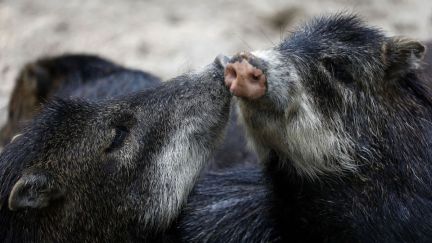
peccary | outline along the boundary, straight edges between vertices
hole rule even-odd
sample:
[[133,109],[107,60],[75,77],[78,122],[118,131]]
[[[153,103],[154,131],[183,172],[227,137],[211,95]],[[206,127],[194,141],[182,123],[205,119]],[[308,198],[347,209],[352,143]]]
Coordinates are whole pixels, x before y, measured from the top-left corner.
[[[200,231],[197,235],[213,234],[212,240],[201,236],[209,242],[230,239],[229,232],[242,232],[242,228],[224,232],[213,228],[212,224],[219,221],[234,223],[239,217],[230,217],[230,212],[263,209],[271,212],[261,214],[251,211],[249,219],[241,218],[242,224],[236,227],[251,227],[255,216],[268,217],[276,222],[258,233],[273,232],[279,236],[273,239],[286,242],[432,242],[432,149],[432,109],[430,85],[420,73],[421,62],[425,52],[425,46],[413,39],[398,37],[387,37],[380,30],[365,25],[357,16],[339,14],[328,17],[317,18],[299,28],[280,44],[266,51],[238,54],[232,58],[225,71],[225,83],[237,97],[242,119],[248,135],[264,165],[263,172],[269,183],[256,182],[254,186],[265,186],[268,192],[259,191],[255,197],[260,201],[264,193],[272,200],[264,200],[263,205],[237,208],[231,207],[231,211],[207,224],[205,218],[196,224],[194,214],[186,214],[182,223],[186,232]],[[210,206],[237,200],[253,200],[228,190],[220,202],[205,200],[205,193],[216,194],[208,188],[200,188],[189,200],[189,205],[201,205],[201,216],[219,208]],[[257,177],[253,173],[244,169],[242,177]],[[237,182],[233,182],[232,186],[242,186]]]
[[216,61],[199,72],[185,74],[151,89],[107,100],[90,101],[82,99],[56,99],[48,103],[24,130],[23,134],[7,145],[0,155],[0,237],[2,242],[114,242],[151,241],[169,227],[179,212],[197,177],[219,142],[228,119],[231,95],[223,83],[223,67]]
[[40,111],[41,105],[56,97],[68,98],[72,96],[95,100],[113,97],[148,88],[154,87],[160,84],[160,80],[156,77],[148,73],[136,70],[127,69],[98,56],[81,54],[70,54],[60,56],[45,58],[29,63],[22,69],[18,76],[9,102],[7,122],[0,131],[0,145],[3,146],[9,142],[11,138],[15,135]]
[[[29,63],[19,73],[8,107],[8,117],[7,122],[0,131],[0,146],[7,144],[39,112],[42,105],[56,97],[66,98],[75,97],[96,100],[111,98],[154,87],[161,83],[160,79],[149,73],[120,66],[106,59],[97,56],[85,54],[68,54],[60,56],[45,58]],[[238,123],[236,109],[231,109],[230,120],[223,143],[216,151],[209,163],[209,170],[232,167],[235,160],[240,164],[257,164],[257,155],[247,147],[243,129]]]

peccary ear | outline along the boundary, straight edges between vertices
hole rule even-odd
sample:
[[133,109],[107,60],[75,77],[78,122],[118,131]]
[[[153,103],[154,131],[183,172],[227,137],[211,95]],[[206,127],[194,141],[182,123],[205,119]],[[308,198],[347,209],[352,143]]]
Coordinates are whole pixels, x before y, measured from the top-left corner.
[[58,199],[63,196],[63,191],[59,187],[52,177],[42,173],[31,173],[23,176],[19,179],[13,187],[9,196],[8,205],[9,209],[13,211],[21,209],[29,208],[38,209],[44,208],[50,205],[53,200]]
[[45,97],[46,95],[49,91],[50,87],[50,75],[48,71],[46,68],[38,63],[33,63],[27,65],[24,72],[23,77],[28,84],[32,91],[33,89],[39,97]]
[[403,75],[413,71],[421,67],[421,62],[426,52],[426,48],[423,44],[416,40],[411,39],[402,37],[391,37],[383,44],[382,49],[382,56],[384,64],[388,67],[386,71],[388,76],[393,77]]

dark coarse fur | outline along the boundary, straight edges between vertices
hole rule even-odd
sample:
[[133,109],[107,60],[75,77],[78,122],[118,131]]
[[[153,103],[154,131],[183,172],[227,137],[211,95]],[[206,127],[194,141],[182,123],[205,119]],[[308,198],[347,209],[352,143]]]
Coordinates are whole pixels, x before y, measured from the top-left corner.
[[279,242],[281,239],[277,230],[274,220],[271,216],[271,212],[273,201],[271,191],[267,182],[261,170],[257,165],[245,165],[241,163],[232,168],[221,170],[208,172],[202,176],[191,194],[179,220],[177,227],[183,242],[270,242]]
[[154,76],[144,72],[125,68],[100,57],[82,54],[67,54],[67,55],[45,58],[29,63],[21,70],[16,81],[8,106],[8,118],[0,133],[0,142],[2,146],[8,143],[13,136],[20,132],[23,127],[29,121],[39,112],[42,105],[50,100],[54,97],[60,97],[64,98],[73,97],[77,97],[95,100],[118,96],[148,88],[154,87],[160,83],[160,80]]
[[[247,129],[266,165],[267,174],[272,179],[277,202],[273,212],[284,238],[294,241],[359,242],[430,242],[432,238],[432,177],[431,148],[432,114],[431,95],[424,81],[418,78],[418,68],[426,48],[418,42],[410,39],[385,37],[381,31],[366,26],[355,16],[338,15],[325,18],[319,18],[295,32],[263,58],[270,57],[266,72],[268,80],[268,91],[265,97],[255,102],[240,99],[240,105]],[[260,135],[263,123],[275,125],[270,130],[286,131],[273,138]],[[265,102],[265,111],[260,110]],[[269,115],[264,117],[262,111]]]
[[6,146],[0,156],[0,242],[154,242],[154,237],[168,228],[179,212],[197,177],[219,142],[228,118],[231,96],[222,82],[223,69],[215,62],[200,72],[183,75],[149,90],[113,99],[97,101],[85,101],[81,99],[55,100],[47,104],[20,136]]
[[[98,56],[83,54],[69,54],[60,56],[45,58],[27,64],[19,73],[8,106],[8,118],[6,123],[0,131],[0,146],[4,146],[38,113],[43,105],[56,97],[64,98],[75,97],[90,100],[98,100],[115,97],[157,86],[161,83],[157,77],[144,71],[135,70],[120,66]],[[244,132],[237,120],[237,111],[232,108],[229,124],[223,144],[216,151],[209,164],[209,169],[226,168],[232,166],[232,161],[237,161],[243,164],[253,164],[257,162],[256,154],[247,148]]]
[[[250,62],[263,70],[267,78],[267,94],[258,100],[238,99],[242,117],[248,134],[265,167],[263,172],[270,182],[266,192],[261,190],[256,197],[260,200],[262,193],[272,195],[272,199],[263,201],[267,205],[255,206],[264,209],[270,207],[270,218],[276,221],[275,229],[261,228],[260,233],[271,230],[280,236],[281,242],[432,242],[432,149],[432,105],[429,79],[430,66],[420,73],[422,58],[425,52],[424,46],[415,40],[397,37],[386,37],[380,30],[366,26],[357,17],[348,15],[336,15],[316,19],[300,28],[279,45],[265,52],[252,52],[258,61]],[[238,228],[219,232],[207,224],[199,228],[194,214],[185,215],[183,224],[189,232],[196,229],[201,231],[195,235],[213,234],[219,239],[230,239],[230,232],[241,232],[252,223],[252,218]],[[189,198],[189,207],[195,205],[204,211],[199,215],[208,215],[210,210],[202,204],[216,204],[205,198],[206,188],[198,185],[198,191]],[[240,207],[222,214],[217,220],[210,216],[201,219],[205,224],[208,217],[214,222],[223,221],[236,222],[236,217],[229,217],[245,210]],[[223,189],[228,191],[222,198],[243,199],[224,185]],[[246,169],[240,178],[255,178]],[[204,179],[203,185],[211,184]],[[232,182],[233,187],[242,187]]]

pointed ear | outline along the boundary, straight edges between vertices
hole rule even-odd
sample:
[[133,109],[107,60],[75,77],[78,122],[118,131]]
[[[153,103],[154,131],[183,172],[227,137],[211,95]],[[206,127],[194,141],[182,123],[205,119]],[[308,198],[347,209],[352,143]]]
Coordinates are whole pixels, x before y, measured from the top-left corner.
[[63,196],[63,192],[53,178],[45,174],[41,173],[30,173],[22,176],[16,183],[13,187],[9,196],[8,205],[9,209],[13,211],[28,208],[39,209],[43,208],[48,207],[53,200],[58,199]]
[[391,77],[401,76],[408,73],[421,67],[421,62],[426,52],[426,47],[419,41],[407,38],[399,37],[392,37],[385,42],[382,47],[382,56],[384,64],[387,66],[387,75]]
[[26,81],[26,87],[28,87],[32,90],[37,91],[40,86],[46,85],[47,81],[49,78],[49,74],[47,70],[42,66],[37,63],[31,63],[26,65],[21,74],[21,80],[22,78],[25,83]]
[[43,64],[39,62],[34,62],[36,63],[31,63],[26,65],[22,70],[17,81],[19,82],[21,87],[22,91],[28,92],[29,94],[34,96],[40,100],[45,98],[49,92],[53,89],[52,84],[52,79],[51,75],[49,71]]

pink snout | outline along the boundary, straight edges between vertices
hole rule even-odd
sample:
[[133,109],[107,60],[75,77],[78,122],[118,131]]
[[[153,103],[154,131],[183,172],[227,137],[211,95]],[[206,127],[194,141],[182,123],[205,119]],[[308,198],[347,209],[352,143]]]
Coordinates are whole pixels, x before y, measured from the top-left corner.
[[224,74],[225,78],[225,83],[233,95],[253,100],[261,97],[265,94],[266,90],[266,78],[262,70],[257,68],[250,64],[248,60],[251,56],[251,54],[242,54],[242,58],[238,61],[226,65]]

